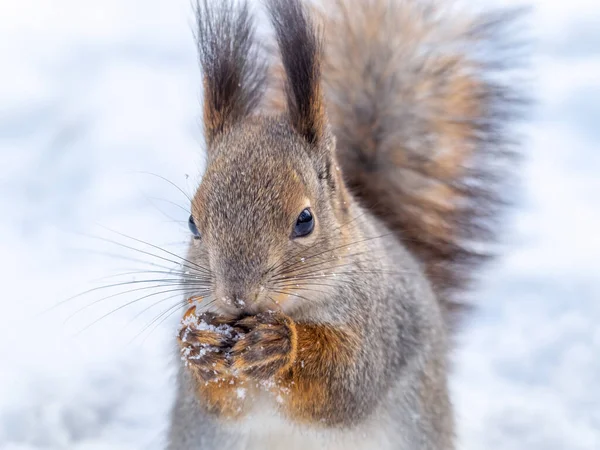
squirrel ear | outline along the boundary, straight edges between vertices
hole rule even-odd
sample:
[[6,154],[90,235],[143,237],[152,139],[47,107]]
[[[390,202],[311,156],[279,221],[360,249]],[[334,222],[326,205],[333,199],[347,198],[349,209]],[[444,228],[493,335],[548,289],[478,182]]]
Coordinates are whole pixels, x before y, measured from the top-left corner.
[[250,114],[256,107],[261,99],[266,79],[266,63],[261,59],[254,38],[254,26],[246,0],[234,3],[230,0],[196,0],[197,42],[203,72],[204,94],[204,114],[205,136],[209,146],[215,137],[227,128]]
[[322,141],[326,132],[326,119],[321,84],[321,70],[320,66],[322,50],[322,43],[319,35],[314,25],[298,0],[268,0],[269,13],[275,30],[282,61],[286,75],[286,97],[289,116],[295,130],[300,134],[311,144],[316,144]]

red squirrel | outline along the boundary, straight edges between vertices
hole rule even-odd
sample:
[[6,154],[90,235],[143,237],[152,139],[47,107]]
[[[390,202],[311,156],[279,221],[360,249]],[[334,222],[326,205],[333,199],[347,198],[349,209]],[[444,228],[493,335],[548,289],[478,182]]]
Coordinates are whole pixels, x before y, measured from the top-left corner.
[[432,0],[335,0],[322,7],[304,5],[298,0],[266,0],[278,52],[266,55],[257,39],[249,6],[243,1],[205,1],[198,4],[197,35],[204,86],[204,128],[207,147],[207,167],[191,204],[191,240],[187,257],[194,281],[188,283],[188,297],[199,300],[185,314],[177,340],[182,360],[169,437],[168,449],[454,449],[454,418],[447,388],[449,339],[456,315],[461,309],[461,296],[487,255],[477,250],[476,242],[492,240],[502,201],[502,184],[514,150],[510,137],[520,98],[500,53],[511,14],[469,14]]

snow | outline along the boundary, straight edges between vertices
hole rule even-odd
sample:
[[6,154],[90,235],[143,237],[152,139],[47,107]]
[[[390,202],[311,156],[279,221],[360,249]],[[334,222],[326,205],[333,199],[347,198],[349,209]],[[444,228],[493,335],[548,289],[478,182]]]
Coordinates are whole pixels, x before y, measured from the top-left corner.
[[238,333],[232,326],[225,324],[214,325],[206,322],[203,317],[198,317],[196,314],[196,308],[192,307],[184,314],[180,323],[185,327],[182,339],[183,342],[189,342],[187,339],[190,332],[197,331],[209,331],[233,340],[236,341],[243,337],[243,333]]
[[242,399],[244,399],[246,395],[246,389],[244,388],[237,388],[236,391],[237,398]]
[[[177,276],[176,257],[110,230],[183,254],[188,238],[188,196],[194,192],[203,164],[199,101],[201,83],[193,44],[191,6],[189,0],[109,0],[102,2],[67,0],[6,0],[0,4],[0,149],[0,265],[3,293],[0,321],[0,448],[9,450],[58,449],[162,449],[173,389],[176,355],[174,337],[181,298],[173,281]],[[536,73],[535,94],[540,100],[527,131],[530,149],[524,161],[522,186],[504,243],[504,257],[490,267],[479,290],[473,296],[479,306],[461,333],[453,359],[452,389],[458,415],[460,449],[561,449],[590,450],[600,448],[600,290],[598,279],[600,255],[600,177],[600,129],[600,65],[597,0],[550,1],[535,0],[532,15]],[[50,309],[56,303],[91,288],[126,280],[140,283],[94,291]],[[145,269],[163,273],[104,277]],[[129,249],[96,237],[128,245]]]

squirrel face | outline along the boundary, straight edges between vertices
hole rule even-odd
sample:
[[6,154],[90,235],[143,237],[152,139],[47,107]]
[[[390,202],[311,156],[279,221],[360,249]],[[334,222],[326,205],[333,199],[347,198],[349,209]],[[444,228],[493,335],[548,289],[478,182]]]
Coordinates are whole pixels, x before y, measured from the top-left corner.
[[[309,256],[339,242],[341,205],[343,207],[343,186],[333,166],[332,144],[330,140],[324,141],[318,151],[308,143],[283,119],[254,117],[224,133],[212,142],[206,172],[192,202],[192,217],[199,236],[192,240],[189,255],[191,261],[210,271],[213,305],[223,312],[233,315],[252,314],[268,309],[291,308],[314,296],[303,290],[303,281],[311,272],[305,268],[311,262]],[[324,270],[326,265],[314,269]]]
[[337,284],[330,281],[315,285],[316,272],[323,271],[340,258],[341,239],[350,234],[348,227],[341,226],[346,214],[347,195],[335,162],[334,140],[327,124],[320,77],[321,46],[310,20],[303,12],[299,3],[291,9],[283,2],[272,12],[286,78],[284,90],[286,111],[278,117],[266,117],[255,114],[265,91],[267,68],[254,39],[254,29],[245,7],[233,11],[224,3],[199,20],[198,40],[204,79],[204,127],[208,158],[207,170],[192,203],[193,226],[197,226],[199,238],[192,241],[189,257],[210,281],[211,304],[222,312],[234,315],[253,314],[265,309],[290,308],[327,297],[328,289],[335,289]]

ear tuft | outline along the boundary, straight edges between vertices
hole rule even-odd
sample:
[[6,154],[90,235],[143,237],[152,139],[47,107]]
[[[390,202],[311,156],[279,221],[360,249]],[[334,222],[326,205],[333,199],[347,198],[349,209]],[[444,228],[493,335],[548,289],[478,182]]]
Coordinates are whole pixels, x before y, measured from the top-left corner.
[[197,42],[203,72],[204,94],[204,120],[206,141],[209,145],[217,135],[233,124],[246,117],[256,108],[261,100],[266,80],[267,68],[265,61],[261,59],[254,38],[255,30],[247,1],[236,2],[231,0],[196,0]]
[[324,105],[320,81],[321,75],[321,68],[322,44],[321,37],[301,4],[299,0],[268,0],[269,13],[275,30],[282,61],[287,78],[286,87],[287,106],[291,122],[296,131],[304,137],[311,144],[318,144],[325,136],[326,121]]

